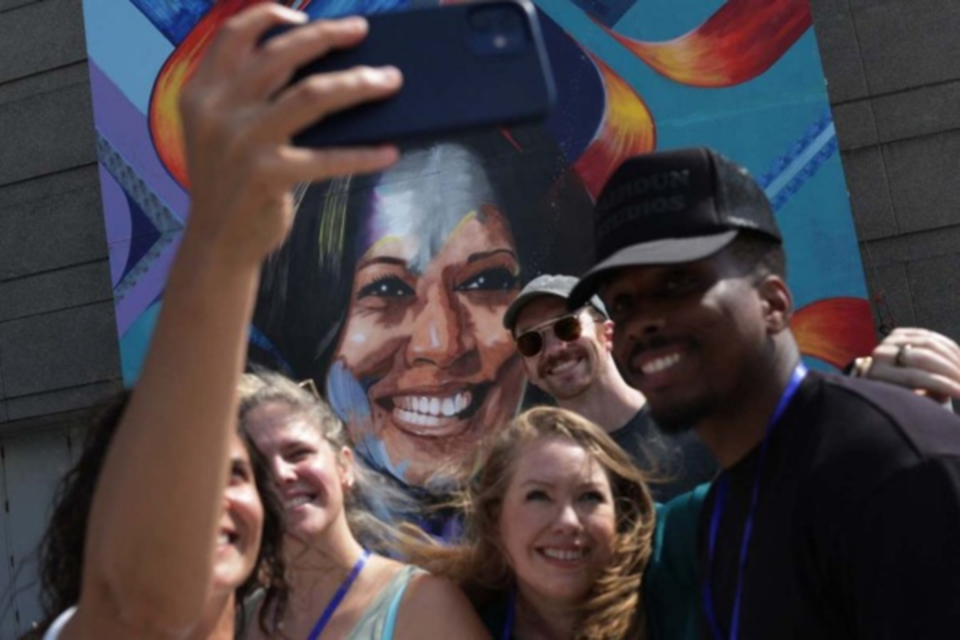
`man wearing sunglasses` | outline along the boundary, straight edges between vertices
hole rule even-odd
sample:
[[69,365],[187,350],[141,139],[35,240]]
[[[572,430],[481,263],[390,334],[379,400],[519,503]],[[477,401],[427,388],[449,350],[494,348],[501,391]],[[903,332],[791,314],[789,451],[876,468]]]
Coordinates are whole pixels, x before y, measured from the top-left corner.
[[[659,426],[674,433],[695,429],[724,469],[711,487],[700,517],[701,601],[706,638],[956,638],[960,621],[960,420],[934,403],[892,386],[805,371],[790,325],[794,301],[785,280],[785,257],[770,201],[745,170],[712,150],[699,148],[631,157],[611,176],[595,205],[597,263],[568,296],[574,309],[599,292],[615,323],[612,352],[627,382],[644,393]],[[910,344],[898,347],[894,366],[911,364]]]
[[653,423],[643,395],[626,383],[618,371],[611,352],[614,328],[601,301],[595,296],[572,312],[567,309],[568,297],[578,279],[567,275],[542,275],[528,283],[504,314],[503,322],[514,338],[529,380],[536,387],[553,397],[559,406],[582,415],[605,429],[618,444],[629,453],[640,467],[665,480],[652,485],[656,499],[666,500],[713,478],[716,472],[716,465],[709,452],[692,432],[671,436],[661,433]]

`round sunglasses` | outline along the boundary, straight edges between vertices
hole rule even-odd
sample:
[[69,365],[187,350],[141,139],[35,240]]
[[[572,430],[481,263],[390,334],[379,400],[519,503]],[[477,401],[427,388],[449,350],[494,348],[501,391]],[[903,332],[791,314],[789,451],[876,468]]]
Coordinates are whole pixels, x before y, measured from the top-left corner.
[[525,357],[534,357],[542,351],[545,343],[544,332],[551,327],[554,334],[558,339],[564,342],[571,342],[576,340],[582,335],[583,325],[580,319],[581,309],[571,314],[554,319],[532,328],[517,337],[515,341],[518,351]]

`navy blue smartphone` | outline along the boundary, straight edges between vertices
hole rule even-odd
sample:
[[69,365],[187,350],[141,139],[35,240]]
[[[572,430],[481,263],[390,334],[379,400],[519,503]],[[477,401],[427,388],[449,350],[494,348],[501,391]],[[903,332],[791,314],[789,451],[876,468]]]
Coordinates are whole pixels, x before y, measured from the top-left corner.
[[369,31],[367,38],[354,49],[334,52],[298,70],[294,82],[310,74],[345,69],[358,65],[394,65],[404,74],[404,85],[396,95],[382,102],[365,104],[330,116],[294,136],[294,144],[311,147],[356,145],[407,141],[491,126],[505,126],[545,120],[555,101],[555,89],[534,6],[526,0],[493,0],[485,2],[426,8],[367,16]]

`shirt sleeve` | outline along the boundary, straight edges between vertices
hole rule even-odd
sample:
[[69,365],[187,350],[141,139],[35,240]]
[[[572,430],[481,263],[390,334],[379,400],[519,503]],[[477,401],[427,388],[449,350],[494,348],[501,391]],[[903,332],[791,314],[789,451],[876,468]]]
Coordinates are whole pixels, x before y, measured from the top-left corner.
[[846,611],[852,611],[856,638],[892,640],[923,638],[929,640],[960,638],[960,459],[929,459],[897,473],[886,480],[866,503],[846,541],[848,558],[852,559],[843,582],[847,597],[853,599]]
[[652,640],[697,640],[700,636],[698,624],[699,618],[699,600],[697,552],[697,534],[700,515],[709,486],[705,484],[685,494],[678,496],[664,505],[658,504],[656,529],[654,539],[654,549],[644,576],[643,590],[650,634]]

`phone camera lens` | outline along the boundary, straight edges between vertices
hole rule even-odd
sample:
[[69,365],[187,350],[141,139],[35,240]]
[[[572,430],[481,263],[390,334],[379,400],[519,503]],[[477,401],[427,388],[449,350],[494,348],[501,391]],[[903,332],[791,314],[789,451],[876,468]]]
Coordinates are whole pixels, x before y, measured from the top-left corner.
[[473,28],[478,31],[487,31],[493,27],[493,21],[489,12],[490,11],[475,11],[470,17],[470,23]]

